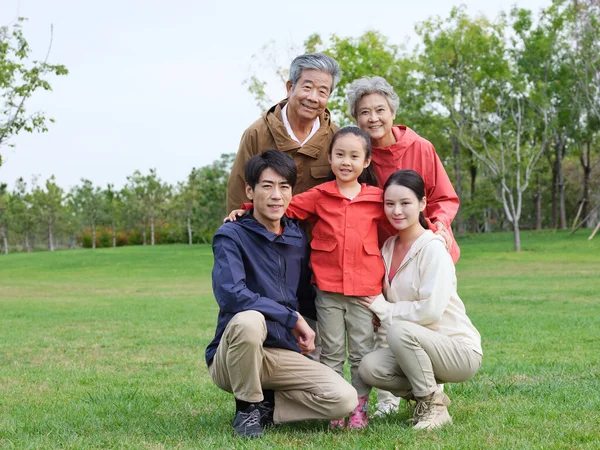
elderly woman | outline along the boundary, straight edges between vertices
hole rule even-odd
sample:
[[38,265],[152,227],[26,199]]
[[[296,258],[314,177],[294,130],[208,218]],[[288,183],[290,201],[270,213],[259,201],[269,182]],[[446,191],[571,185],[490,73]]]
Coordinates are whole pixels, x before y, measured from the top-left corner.
[[[393,172],[402,169],[410,169],[415,171],[424,179],[426,187],[427,206],[425,216],[431,229],[441,235],[444,239],[453,261],[456,263],[460,255],[460,250],[454,239],[451,229],[451,223],[458,211],[459,199],[437,154],[433,145],[405,125],[392,125],[399,105],[399,98],[389,83],[383,77],[364,77],[353,82],[347,89],[347,99],[351,115],[356,121],[358,126],[370,135],[372,146],[372,164],[381,187]],[[390,235],[389,232],[380,238],[380,244]]]
[[[427,205],[424,214],[429,228],[444,238],[447,248],[454,263],[460,258],[460,250],[454,239],[451,228],[451,223],[458,210],[459,200],[444,168],[432,144],[404,125],[393,125],[400,99],[389,83],[383,77],[364,77],[353,82],[347,89],[347,99],[350,112],[359,127],[370,135],[372,146],[372,164],[380,186],[384,185],[392,173],[402,169],[410,169],[415,171],[425,180]],[[381,416],[397,410],[399,399],[387,392],[379,390],[376,416]],[[375,339],[377,349],[387,347],[386,331],[379,329]],[[388,229],[380,226],[380,245],[391,235]]]

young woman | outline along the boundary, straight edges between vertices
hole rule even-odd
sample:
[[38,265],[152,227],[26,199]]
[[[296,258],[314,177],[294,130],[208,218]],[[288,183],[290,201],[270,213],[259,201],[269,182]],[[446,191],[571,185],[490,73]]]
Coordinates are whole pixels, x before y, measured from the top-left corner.
[[435,428],[452,421],[447,409],[450,402],[448,396],[438,387],[438,383],[461,382],[472,378],[481,365],[482,355],[480,335],[467,316],[463,304],[456,291],[456,279],[454,265],[445,245],[444,239],[428,230],[423,214],[427,204],[424,182],[418,174],[411,170],[399,170],[391,175],[384,187],[384,209],[386,217],[398,233],[386,241],[381,251],[386,270],[382,295],[361,298],[359,302],[377,315],[387,332],[388,348],[381,348],[363,357],[358,372],[365,383],[408,399],[413,397],[417,402],[413,421],[415,429]]

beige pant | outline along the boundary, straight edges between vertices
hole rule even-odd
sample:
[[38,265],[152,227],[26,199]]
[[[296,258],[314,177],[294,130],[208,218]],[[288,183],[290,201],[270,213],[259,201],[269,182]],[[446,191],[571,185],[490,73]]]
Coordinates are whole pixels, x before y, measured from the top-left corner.
[[377,350],[364,357],[359,369],[360,376],[368,384],[391,392],[397,396],[408,397],[412,391],[414,397],[424,397],[436,391],[438,382],[461,382],[472,378],[481,365],[482,357],[464,344],[454,339],[412,322],[403,321],[395,323],[388,331],[387,339],[389,347]]
[[217,386],[226,391],[233,393],[237,399],[249,402],[259,402],[263,400],[263,389],[275,390],[275,400],[274,423],[280,423],[311,419],[338,419],[347,415],[357,406],[357,397],[356,390],[333,371],[319,363],[310,360],[299,353],[289,350],[263,347],[267,332],[264,316],[259,312],[250,310],[236,314],[226,327],[209,370],[210,375]]
[[374,345],[374,335],[372,321],[372,312],[358,303],[356,297],[349,297],[338,293],[326,292],[318,290],[316,301],[318,327],[321,340],[321,353],[320,362],[331,368],[343,377],[343,366],[346,359],[346,338],[348,343],[348,360],[350,365],[351,381],[359,396],[367,396],[372,387],[363,382],[358,372],[358,366],[365,355],[373,351]]
[[[377,394],[377,399],[378,405],[382,405],[387,404],[391,405],[396,408],[398,408],[400,398],[393,395],[391,392],[380,389],[378,389]],[[374,345],[374,349],[377,350],[381,348],[388,348],[387,341],[387,332],[383,327],[379,327],[375,334]]]

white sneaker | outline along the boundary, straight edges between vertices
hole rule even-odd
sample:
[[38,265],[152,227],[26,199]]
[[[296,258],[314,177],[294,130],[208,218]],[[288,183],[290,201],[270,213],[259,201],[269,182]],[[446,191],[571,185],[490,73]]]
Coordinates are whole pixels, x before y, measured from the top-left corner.
[[391,403],[378,403],[376,409],[376,410],[372,415],[372,417],[376,418],[380,418],[385,417],[391,414],[398,412],[398,406],[395,405]]

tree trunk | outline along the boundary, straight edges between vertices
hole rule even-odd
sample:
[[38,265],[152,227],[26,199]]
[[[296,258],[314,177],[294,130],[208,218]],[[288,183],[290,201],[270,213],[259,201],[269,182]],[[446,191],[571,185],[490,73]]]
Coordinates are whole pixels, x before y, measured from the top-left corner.
[[460,165],[460,144],[456,136],[452,135],[451,138],[452,149],[453,151],[455,175],[455,189],[460,202],[456,217],[455,216],[457,229],[460,236],[464,235],[466,229],[465,224],[463,219],[462,208],[462,197],[463,199],[462,190],[461,176]]
[[151,218],[151,245],[154,246],[155,244],[155,219],[153,215]]
[[48,221],[48,247],[49,251],[53,252],[54,250],[53,234],[52,229],[52,225],[51,221]]
[[8,254],[8,241],[7,236],[6,227],[3,225],[1,229],[2,238],[3,242],[4,252],[6,254]]
[[557,188],[557,166],[556,161],[551,162],[552,175],[551,200],[551,228],[556,230],[557,226],[558,211],[557,204],[557,194],[556,196]]
[[115,248],[116,248],[116,225],[114,222],[112,225],[112,247]]
[[565,194],[564,175],[563,170],[564,142],[562,137],[558,137],[555,144],[556,163],[557,171],[557,183],[559,200],[559,204],[560,230],[567,230],[566,216],[565,205]]
[[26,252],[30,252],[32,251],[29,243],[29,232],[27,229],[24,234],[24,238],[25,242],[24,244]]
[[143,246],[146,246],[147,244],[147,238],[146,236],[147,232],[147,227],[145,222],[143,229],[142,237],[143,239]]
[[[580,161],[583,169],[583,184],[582,203],[583,201],[582,210],[582,217],[587,217],[588,213],[589,192],[589,188],[591,173],[591,148],[590,142],[586,142],[586,149],[580,157]],[[593,227],[593,223],[588,219],[586,224],[584,224],[584,227]]]
[[[476,189],[476,185],[477,167],[474,161],[471,159],[470,170],[470,194],[471,202],[475,202]],[[472,214],[470,218],[470,227],[472,233],[478,233],[478,221],[476,215]]]
[[536,223],[535,230],[542,230],[542,200],[541,187],[539,181],[539,176],[536,179],[536,186],[535,203],[536,219]]
[[514,248],[515,252],[521,252],[520,235],[519,220],[515,218],[513,218],[513,228],[514,244]]
[[193,240],[191,224],[191,219],[189,216],[187,219],[188,243],[191,245],[193,244]]
[[95,223],[93,220],[91,223],[92,241],[92,249],[95,249],[96,247],[96,236]]
[[75,244],[76,238],[75,233],[71,233],[70,242],[70,249],[74,249],[75,248]]

